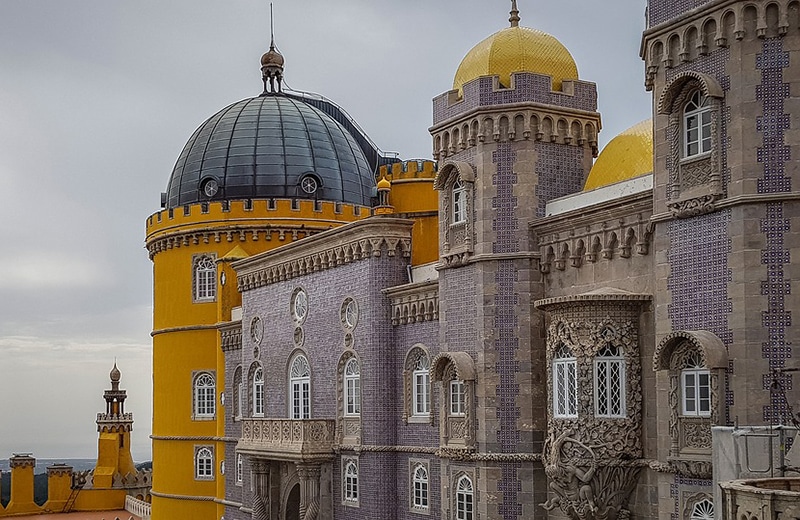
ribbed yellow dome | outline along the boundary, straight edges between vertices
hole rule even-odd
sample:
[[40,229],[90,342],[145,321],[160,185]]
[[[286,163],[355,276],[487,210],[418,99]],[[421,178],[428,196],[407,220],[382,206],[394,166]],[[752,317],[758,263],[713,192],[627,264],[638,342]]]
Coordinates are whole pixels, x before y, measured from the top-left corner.
[[578,72],[576,64],[568,50],[553,36],[538,30],[516,26],[512,26],[495,33],[473,47],[461,62],[454,79],[453,88],[461,92],[464,84],[479,77],[498,75],[503,86],[510,87],[510,75],[514,72],[529,72],[553,76],[553,90],[561,90],[562,80],[578,80]]
[[653,171],[653,141],[652,118],[639,123],[624,131],[615,137],[606,145],[593,165],[584,187],[584,191],[587,191],[637,177]]

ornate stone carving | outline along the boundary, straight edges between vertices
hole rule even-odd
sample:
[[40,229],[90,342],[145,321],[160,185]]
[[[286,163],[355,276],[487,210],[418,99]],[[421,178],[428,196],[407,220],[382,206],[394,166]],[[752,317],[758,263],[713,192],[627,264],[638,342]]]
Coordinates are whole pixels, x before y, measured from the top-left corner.
[[698,186],[704,185],[710,182],[712,170],[711,166],[711,162],[709,158],[705,158],[700,160],[689,162],[681,166],[681,187],[682,191]]
[[693,449],[699,449],[710,450],[712,438],[710,421],[692,421],[684,420],[683,425],[683,446]]
[[404,285],[382,291],[391,299],[392,311],[392,325],[394,326],[429,321],[436,321],[439,317],[439,307],[438,284],[436,280]]
[[687,218],[706,214],[716,210],[715,202],[721,197],[719,195],[709,194],[696,197],[677,201],[667,204],[668,208],[671,214],[678,218]]

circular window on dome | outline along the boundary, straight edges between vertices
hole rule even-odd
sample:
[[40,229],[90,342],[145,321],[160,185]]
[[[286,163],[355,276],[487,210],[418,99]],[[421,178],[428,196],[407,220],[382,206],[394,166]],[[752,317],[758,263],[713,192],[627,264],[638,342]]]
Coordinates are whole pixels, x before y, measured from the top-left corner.
[[302,191],[306,194],[311,195],[315,194],[318,190],[320,186],[320,182],[316,176],[307,174],[300,179],[300,187]]
[[307,295],[303,289],[298,288],[293,293],[291,301],[291,309],[294,320],[298,322],[303,322],[307,315],[308,309],[308,300]]
[[213,178],[207,178],[201,182],[201,190],[204,195],[208,198],[212,198],[218,193],[219,189],[219,184],[217,180]]
[[347,297],[341,306],[340,315],[341,323],[345,330],[352,331],[357,324],[359,312],[357,304],[354,299]]

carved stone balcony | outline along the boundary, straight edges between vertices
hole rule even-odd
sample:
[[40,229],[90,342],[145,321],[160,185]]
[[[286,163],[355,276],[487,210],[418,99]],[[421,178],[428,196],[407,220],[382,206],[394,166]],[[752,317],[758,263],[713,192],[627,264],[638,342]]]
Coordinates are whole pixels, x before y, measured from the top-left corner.
[[267,459],[300,462],[319,462],[329,460],[334,457],[335,429],[335,420],[315,419],[294,420],[286,419],[250,418],[242,421],[242,436],[236,448],[240,452]]
[[786,520],[800,517],[800,477],[781,477],[776,478],[741,480],[720,483],[724,497],[724,509],[720,518],[733,520],[741,518],[751,520]]

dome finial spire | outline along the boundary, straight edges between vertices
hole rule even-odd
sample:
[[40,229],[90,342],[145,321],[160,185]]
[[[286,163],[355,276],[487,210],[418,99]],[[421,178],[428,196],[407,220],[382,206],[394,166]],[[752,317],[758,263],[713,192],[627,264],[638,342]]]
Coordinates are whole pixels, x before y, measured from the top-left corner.
[[270,3],[270,27],[271,39],[269,51],[262,56],[261,60],[262,80],[264,87],[263,93],[272,92],[272,93],[281,92],[284,66],[284,58],[279,51],[276,50],[274,40],[274,28],[273,5],[274,4]]
[[512,27],[518,27],[520,19],[516,0],[512,0],[512,8],[511,8],[509,21]]

